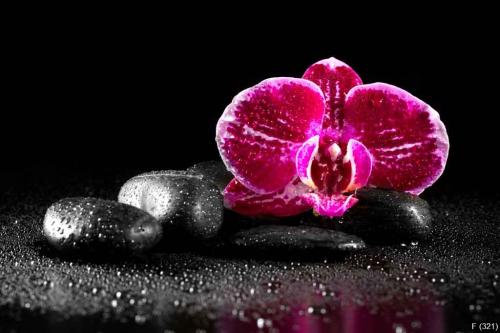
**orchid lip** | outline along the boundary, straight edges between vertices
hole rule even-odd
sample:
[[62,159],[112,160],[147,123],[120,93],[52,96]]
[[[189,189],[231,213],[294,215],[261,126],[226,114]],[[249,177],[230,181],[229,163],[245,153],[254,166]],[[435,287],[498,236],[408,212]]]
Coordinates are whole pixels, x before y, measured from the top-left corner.
[[330,144],[321,155],[319,137],[315,136],[306,141],[298,151],[296,159],[297,172],[301,181],[312,189],[331,194],[340,193],[351,192],[366,185],[371,172],[372,164],[372,158],[366,147],[361,143],[351,138],[346,146],[345,154],[339,144],[335,143]]

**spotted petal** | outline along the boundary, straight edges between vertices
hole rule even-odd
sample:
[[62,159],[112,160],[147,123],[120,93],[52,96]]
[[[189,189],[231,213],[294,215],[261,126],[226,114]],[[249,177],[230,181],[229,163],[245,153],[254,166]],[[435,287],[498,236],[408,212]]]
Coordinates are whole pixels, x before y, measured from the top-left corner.
[[297,151],[303,143],[312,136],[319,134],[325,106],[323,94],[317,85],[308,80],[292,78],[272,78],[261,82],[255,86],[243,91],[235,97],[218,121],[216,139],[221,157],[228,168],[243,186],[255,192],[262,194],[274,192],[283,188],[296,176],[295,159]]
[[241,214],[251,216],[292,216],[309,210],[312,206],[302,196],[311,190],[296,178],[281,190],[274,193],[263,194],[259,194],[252,191],[243,186],[236,178],[229,183],[224,192],[224,201],[226,208],[230,209]]
[[325,97],[326,104],[325,115],[322,128],[326,128],[322,135],[329,134],[334,140],[338,131],[343,125],[343,109],[345,101],[345,97],[351,88],[363,83],[357,73],[349,66],[343,62],[332,57],[317,62],[309,67],[304,74],[303,78],[311,81],[317,84],[321,89]]
[[360,141],[367,147],[373,158],[373,169],[369,180],[369,184],[384,188],[388,188],[418,194],[435,182],[443,172],[448,155],[449,143],[445,127],[441,121],[438,113],[427,104],[405,91],[397,87],[382,83],[375,83],[355,87],[347,94],[344,110],[344,124],[343,135]]

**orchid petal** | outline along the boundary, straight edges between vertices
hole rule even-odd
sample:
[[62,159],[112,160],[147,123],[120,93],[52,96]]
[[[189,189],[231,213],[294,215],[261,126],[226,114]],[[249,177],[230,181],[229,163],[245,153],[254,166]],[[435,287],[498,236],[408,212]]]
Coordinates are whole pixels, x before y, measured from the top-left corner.
[[449,142],[446,130],[437,112],[424,102],[398,87],[382,83],[375,83],[355,87],[347,94],[344,113],[344,123],[343,136],[359,140],[367,147],[373,158],[373,168],[369,181],[370,185],[418,194],[435,182],[443,172],[448,155]]
[[314,208],[314,212],[322,216],[333,217],[339,217],[341,216],[358,201],[353,195],[347,196],[341,194],[337,194],[329,196],[322,193],[310,193],[304,195],[305,200]]
[[367,183],[371,174],[372,166],[372,158],[366,146],[365,146],[360,142],[354,139],[350,139],[347,145],[347,152],[343,160],[344,164],[349,164],[350,168],[350,180],[348,184],[342,192],[351,192],[357,189],[364,187]]
[[296,165],[297,173],[301,181],[306,185],[314,189],[318,188],[317,187],[314,182],[312,175],[312,166],[314,160],[317,156],[319,144],[319,136],[317,135],[312,137],[303,144],[299,149],[297,153],[296,161]]
[[310,81],[302,79],[290,78],[272,78],[263,81],[255,86],[243,91],[236,96],[218,121],[216,139],[221,157],[228,168],[243,186],[255,192],[262,194],[274,192],[283,188],[296,176],[295,156],[302,143],[312,136],[319,134],[325,106],[324,96],[318,86]]
[[323,124],[323,128],[327,129],[323,134],[330,134],[335,138],[335,134],[329,131],[338,131],[343,125],[343,109],[346,95],[352,87],[362,84],[361,78],[358,75],[352,68],[343,62],[332,57],[317,62],[309,67],[304,74],[303,78],[311,81],[317,84],[321,89],[325,97],[326,105],[325,114]]
[[224,192],[224,201],[226,208],[230,209],[241,214],[251,216],[263,216],[267,215],[276,216],[292,216],[306,211],[311,208],[310,204],[302,197],[311,190],[306,185],[302,184],[298,178],[296,178],[281,190],[274,193],[263,194],[259,194],[252,191],[243,186],[236,178],[229,183]]

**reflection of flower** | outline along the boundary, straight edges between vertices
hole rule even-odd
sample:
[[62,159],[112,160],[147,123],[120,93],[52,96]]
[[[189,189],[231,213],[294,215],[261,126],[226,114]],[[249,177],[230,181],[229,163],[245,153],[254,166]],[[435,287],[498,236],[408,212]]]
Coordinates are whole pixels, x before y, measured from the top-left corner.
[[437,112],[428,105],[402,89],[384,83],[364,84],[356,73],[343,62],[331,58],[317,62],[307,69],[302,79],[292,78],[271,78],[239,93],[225,110],[217,125],[217,143],[222,159],[236,178],[225,189],[225,202],[227,207],[245,215],[264,215],[287,216],[297,214],[312,208],[321,215],[331,217],[340,216],[357,202],[355,190],[367,185],[419,194],[437,180],[443,171],[447,159],[449,143],[445,128]]

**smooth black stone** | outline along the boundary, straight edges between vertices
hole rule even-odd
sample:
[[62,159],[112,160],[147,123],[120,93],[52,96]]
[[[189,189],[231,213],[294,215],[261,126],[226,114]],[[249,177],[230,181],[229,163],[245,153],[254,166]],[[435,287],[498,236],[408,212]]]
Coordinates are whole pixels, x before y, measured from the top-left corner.
[[227,169],[222,161],[206,161],[195,164],[186,170],[191,173],[197,174],[202,176],[206,179],[212,181],[219,189],[222,192],[228,184],[234,177]]
[[176,237],[177,232],[184,233],[192,237],[202,239],[209,239],[215,237],[221,228],[223,217],[223,198],[218,188],[211,182],[198,175],[183,171],[168,170],[147,173],[134,177],[126,182],[122,187],[119,194],[118,200],[142,209],[157,218],[164,227],[166,238]]
[[356,250],[365,248],[365,244],[362,240],[355,236],[346,234],[342,232],[307,226],[266,225],[265,225],[243,230],[238,232],[229,238],[228,242],[231,246],[248,251],[263,252],[273,253],[278,251],[281,252],[297,252],[318,251],[323,252]]
[[104,256],[120,252],[143,252],[153,247],[161,239],[162,231],[160,224],[153,216],[135,207],[113,201],[91,198],[65,198],[50,206],[46,212],[43,224],[43,233],[50,244],[57,249],[64,252],[81,251],[91,253],[97,252]]
[[364,189],[357,191],[356,197],[360,200],[354,207],[347,211],[343,217],[333,224],[336,230],[357,235],[370,243],[398,244],[405,241],[418,240],[426,239],[430,235],[431,229],[432,217],[429,204],[424,200],[416,196],[401,192],[378,189]]

